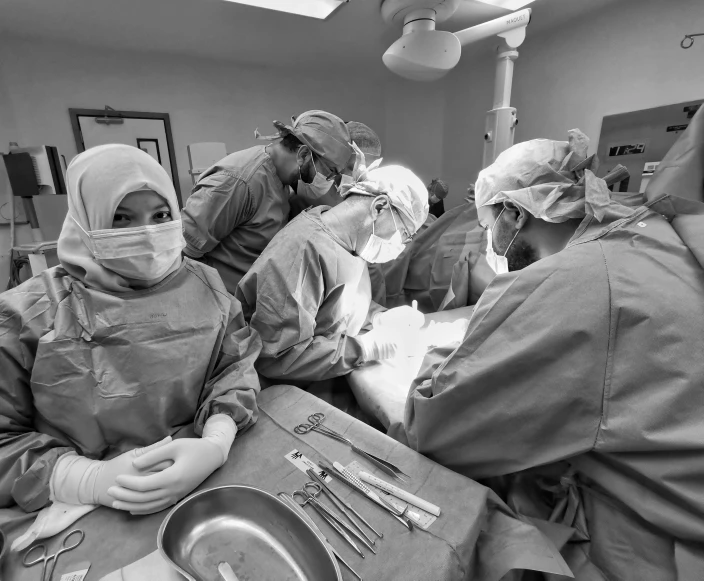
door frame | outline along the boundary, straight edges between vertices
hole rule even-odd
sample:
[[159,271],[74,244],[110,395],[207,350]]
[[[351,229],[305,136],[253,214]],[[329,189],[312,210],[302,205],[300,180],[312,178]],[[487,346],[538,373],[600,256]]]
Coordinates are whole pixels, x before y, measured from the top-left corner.
[[79,153],[86,150],[79,122],[79,117],[83,116],[88,117],[116,117],[128,119],[158,119],[164,122],[168,152],[170,159],[170,165],[173,183],[177,197],[179,208],[183,208],[179,179],[171,129],[170,118],[169,113],[157,113],[133,111],[117,111],[101,109],[91,109],[69,108],[69,113],[72,127],[77,149]]

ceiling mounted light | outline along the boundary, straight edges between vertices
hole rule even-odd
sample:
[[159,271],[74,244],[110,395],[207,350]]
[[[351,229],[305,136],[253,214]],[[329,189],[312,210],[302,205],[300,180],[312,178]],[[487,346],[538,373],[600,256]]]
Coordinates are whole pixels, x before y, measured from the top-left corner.
[[477,0],[480,2],[494,6],[512,11],[518,10],[531,3],[535,0]]
[[350,0],[225,0],[227,1],[277,11],[303,16],[324,20],[328,18],[339,6]]

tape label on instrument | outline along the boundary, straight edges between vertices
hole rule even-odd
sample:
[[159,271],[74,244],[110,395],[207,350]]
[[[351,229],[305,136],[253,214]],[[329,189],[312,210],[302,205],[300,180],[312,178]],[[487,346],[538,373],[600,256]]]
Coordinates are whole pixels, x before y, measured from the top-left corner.
[[83,581],[86,577],[90,567],[90,563],[86,562],[84,563],[79,563],[69,567],[72,571],[63,573],[60,578],[60,581]]
[[[407,516],[412,520],[414,525],[416,525],[422,529],[427,530],[437,518],[437,517],[415,506],[411,505],[387,492],[371,484],[365,483],[368,487],[391,504],[398,510],[408,507]],[[369,471],[369,469],[362,467],[358,462],[353,461],[345,468],[350,472],[358,477],[360,472],[364,470]]]
[[308,469],[311,469],[327,483],[332,482],[332,479],[325,470],[322,469],[296,449],[293,450],[284,456],[285,458],[305,474]]

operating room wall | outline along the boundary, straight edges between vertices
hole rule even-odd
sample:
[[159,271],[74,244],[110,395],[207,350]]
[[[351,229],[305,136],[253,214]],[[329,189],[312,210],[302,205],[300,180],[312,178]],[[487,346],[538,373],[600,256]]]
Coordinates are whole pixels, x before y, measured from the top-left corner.
[[[361,83],[351,83],[344,75],[314,74],[308,69],[288,70],[244,67],[225,61],[195,59],[174,55],[135,53],[83,47],[73,45],[16,38],[3,38],[0,42],[0,55],[13,54],[13,59],[2,59],[2,72],[7,101],[13,110],[20,145],[48,144],[57,146],[69,161],[77,152],[68,112],[68,108],[101,108],[108,105],[116,109],[170,113],[180,184],[184,200],[192,187],[186,147],[190,143],[204,141],[223,141],[230,152],[258,144],[252,133],[257,126],[264,134],[273,132],[272,119],[289,120],[290,116],[312,108],[326,109],[348,120],[363,120],[378,132],[383,142],[385,130],[384,101],[369,97],[368,87]],[[64,216],[57,210],[55,219],[59,225]],[[7,147],[3,131],[0,148]]]
[[[540,137],[566,139],[568,129],[579,127],[592,139],[591,151],[596,151],[603,116],[704,98],[704,42],[699,39],[689,50],[680,49],[683,34],[704,31],[704,12],[701,0],[632,0],[613,3],[553,30],[531,35],[531,25],[515,66],[512,103],[518,110],[517,142]],[[490,53],[467,59],[470,51],[465,47],[461,65],[449,75],[444,127],[444,172],[454,193],[473,180],[481,168],[484,116],[492,102],[495,59]]]
[[383,144],[384,162],[401,164],[410,168],[427,184],[434,178],[442,178],[443,152],[443,122],[445,106],[445,82],[421,83],[404,80],[389,74],[385,86],[385,114],[386,120],[385,139]]
[[[8,219],[11,215],[10,208],[10,203],[11,190],[4,163],[0,162],[0,293],[4,290],[8,281],[10,265],[9,261],[11,245],[11,229]],[[9,142],[18,140],[19,136],[13,108],[8,93],[0,59],[0,153],[7,153]],[[18,243],[31,242],[31,231],[28,226],[18,225],[16,229],[15,238]],[[18,220],[22,222],[25,220],[21,205],[17,202],[15,213]]]

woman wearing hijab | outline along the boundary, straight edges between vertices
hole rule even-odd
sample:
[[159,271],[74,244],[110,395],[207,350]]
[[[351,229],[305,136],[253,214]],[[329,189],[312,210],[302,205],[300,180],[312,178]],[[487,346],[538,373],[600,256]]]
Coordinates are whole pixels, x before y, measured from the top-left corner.
[[236,434],[256,422],[259,384],[253,365],[261,347],[259,337],[245,325],[239,302],[228,294],[216,270],[180,256],[184,243],[176,194],[167,173],[147,154],[130,146],[106,144],[78,155],[68,167],[68,213],[57,245],[60,263],[0,297],[0,509],[16,504],[29,513],[54,503],[85,507],[103,505],[138,513],[156,512],[180,500],[225,462]]

